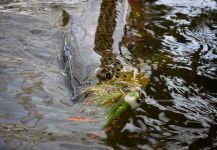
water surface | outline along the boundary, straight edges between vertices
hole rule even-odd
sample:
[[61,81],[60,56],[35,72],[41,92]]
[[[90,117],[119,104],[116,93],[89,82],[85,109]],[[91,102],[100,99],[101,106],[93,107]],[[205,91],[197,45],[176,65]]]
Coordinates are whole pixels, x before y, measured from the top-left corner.
[[[71,100],[71,93],[65,83],[59,58],[64,30],[69,27],[78,40],[85,35],[82,28],[76,28],[79,21],[77,16],[84,15],[94,7],[86,7],[87,2],[78,0],[70,1],[53,0],[48,2],[42,0],[38,1],[24,0],[17,1],[9,0],[0,1],[0,123],[0,149],[85,149],[89,148],[102,149],[180,149],[217,148],[217,93],[216,89],[217,77],[217,2],[213,0],[147,0],[141,1],[129,0],[130,7],[125,24],[124,32],[113,37],[115,40],[113,46],[118,54],[148,76],[150,81],[145,90],[147,94],[146,104],[134,111],[129,111],[123,118],[120,127],[111,132],[105,132],[102,127],[105,120],[101,114],[86,111],[82,112],[83,108],[80,104],[73,104]],[[74,116],[78,113],[84,117],[91,115],[98,122],[75,122],[64,119],[68,117]],[[69,19],[78,21],[73,24]],[[100,0],[95,4],[100,5]]]

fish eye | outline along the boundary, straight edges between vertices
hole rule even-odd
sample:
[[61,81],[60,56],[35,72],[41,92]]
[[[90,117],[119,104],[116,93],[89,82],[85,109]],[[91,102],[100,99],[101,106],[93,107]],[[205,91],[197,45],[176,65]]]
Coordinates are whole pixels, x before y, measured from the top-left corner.
[[113,76],[111,72],[107,72],[105,75],[106,79],[110,79],[108,80],[112,79]]

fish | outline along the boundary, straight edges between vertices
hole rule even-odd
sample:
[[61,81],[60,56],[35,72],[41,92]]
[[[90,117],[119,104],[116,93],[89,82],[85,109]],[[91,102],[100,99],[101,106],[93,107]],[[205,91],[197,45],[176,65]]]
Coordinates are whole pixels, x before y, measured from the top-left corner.
[[108,0],[102,0],[101,3],[98,1],[87,1],[85,4],[86,9],[82,12],[71,17],[71,22],[64,32],[63,39],[62,61],[64,70],[67,77],[66,81],[69,85],[70,89],[72,92],[72,97],[73,101],[83,100],[91,94],[91,101],[95,104],[100,106],[109,108],[107,122],[105,126],[111,125],[120,114],[130,108],[134,109],[140,106],[145,100],[145,92],[143,88],[148,84],[148,78],[134,66],[133,66],[131,62],[122,57],[118,49],[121,42],[125,26],[122,20],[126,21],[128,15],[130,10],[129,3],[128,1]]

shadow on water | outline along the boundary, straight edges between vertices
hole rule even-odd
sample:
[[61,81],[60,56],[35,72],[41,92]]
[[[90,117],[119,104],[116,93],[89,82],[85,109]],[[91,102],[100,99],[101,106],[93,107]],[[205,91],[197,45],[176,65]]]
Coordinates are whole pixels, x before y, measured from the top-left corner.
[[[127,18],[124,24],[124,32],[117,35],[122,29],[117,28],[120,22],[114,22],[117,12],[105,13],[101,10],[102,22],[97,23],[100,11],[101,1],[88,1],[91,7],[87,6],[85,1],[63,1],[57,0],[50,2],[43,1],[38,2],[32,1],[21,1],[5,0],[0,2],[0,123],[0,149],[85,149],[89,148],[102,149],[196,149],[217,149],[217,93],[216,89],[217,81],[216,44],[217,38],[217,2],[210,0],[202,0],[192,1],[184,0],[180,1],[176,0],[128,0],[130,7]],[[146,89],[147,96],[146,103],[134,111],[127,112],[121,116],[121,120],[117,127],[110,131],[101,130],[105,119],[96,112],[103,112],[95,108],[90,108],[86,105],[76,104],[72,105],[70,92],[64,83],[64,75],[59,66],[58,60],[60,53],[62,39],[64,30],[74,33],[75,42],[82,49],[95,49],[96,55],[84,54],[84,57],[80,57],[81,67],[88,68],[79,74],[79,68],[75,71],[82,80],[89,74],[91,69],[99,65],[100,57],[105,67],[110,63],[105,56],[110,55],[116,61],[124,59],[134,67],[148,75],[150,81]],[[64,118],[75,116],[78,111],[83,117],[91,116],[99,122],[70,122]],[[106,39],[101,39],[96,30],[104,30],[109,33]],[[115,49],[107,54],[100,53],[100,49]],[[107,26],[111,25],[111,31],[101,28],[103,23]],[[84,107],[90,109],[90,112],[82,112]],[[104,23],[106,18],[111,19],[108,24]],[[87,66],[95,60],[96,65]],[[101,47],[101,42],[105,43],[105,47]],[[85,61],[88,57],[94,59]],[[112,5],[113,8],[119,5]],[[77,47],[69,44],[68,46]],[[94,46],[94,37],[96,37]]]

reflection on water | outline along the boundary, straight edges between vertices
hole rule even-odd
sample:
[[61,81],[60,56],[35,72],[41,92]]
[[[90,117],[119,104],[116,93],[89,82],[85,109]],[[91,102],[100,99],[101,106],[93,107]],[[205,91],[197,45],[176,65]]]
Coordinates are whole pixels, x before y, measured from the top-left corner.
[[[79,126],[79,122],[72,123],[64,119],[71,116],[75,112],[79,110],[80,105],[71,107],[70,95],[67,87],[65,87],[63,76],[61,72],[58,60],[60,53],[60,46],[62,35],[61,27],[65,24],[67,19],[61,6],[47,3],[35,3],[29,2],[6,3],[2,4],[0,19],[0,70],[0,103],[0,130],[1,136],[0,145],[0,149],[12,148],[19,149],[42,149],[51,145],[49,149],[53,149],[54,145],[58,146],[57,149],[61,147],[68,149],[75,147],[80,147],[85,149],[85,145],[79,143],[91,142],[97,147],[104,147],[97,145],[98,141],[94,139],[94,132],[96,129],[94,125],[87,129],[87,123]],[[78,4],[74,4],[74,9],[78,10]],[[78,144],[70,143],[73,141]],[[71,130],[72,126],[76,127]],[[76,107],[75,111],[72,108]]]
[[[129,0],[131,10],[127,19],[122,39],[119,44],[115,43],[115,48],[119,45],[119,54],[134,66],[149,76],[150,82],[146,90],[148,97],[145,105],[133,112],[128,112],[124,117],[121,126],[108,134],[101,129],[104,119],[101,114],[94,113],[94,118],[97,122],[73,122],[63,119],[72,116],[78,112],[85,117],[89,112],[81,112],[84,106],[77,104],[73,105],[70,100],[70,93],[64,82],[64,76],[61,72],[58,61],[61,47],[63,29],[68,21],[66,13],[71,17],[75,15],[77,21],[76,13],[80,15],[85,14],[85,9],[95,8],[86,6],[86,1],[69,1],[54,0],[50,2],[25,0],[14,1],[9,0],[0,1],[0,122],[0,149],[11,149],[85,149],[89,148],[104,149],[121,149],[157,149],[161,148],[168,149],[180,148],[187,149],[195,149],[208,147],[217,148],[217,125],[216,121],[217,115],[217,93],[216,89],[217,81],[217,54],[216,50],[217,32],[217,2],[212,0],[183,1],[173,0],[149,0],[145,1]],[[78,28],[72,28],[73,32],[83,32]],[[96,108],[88,108],[92,110]]]

